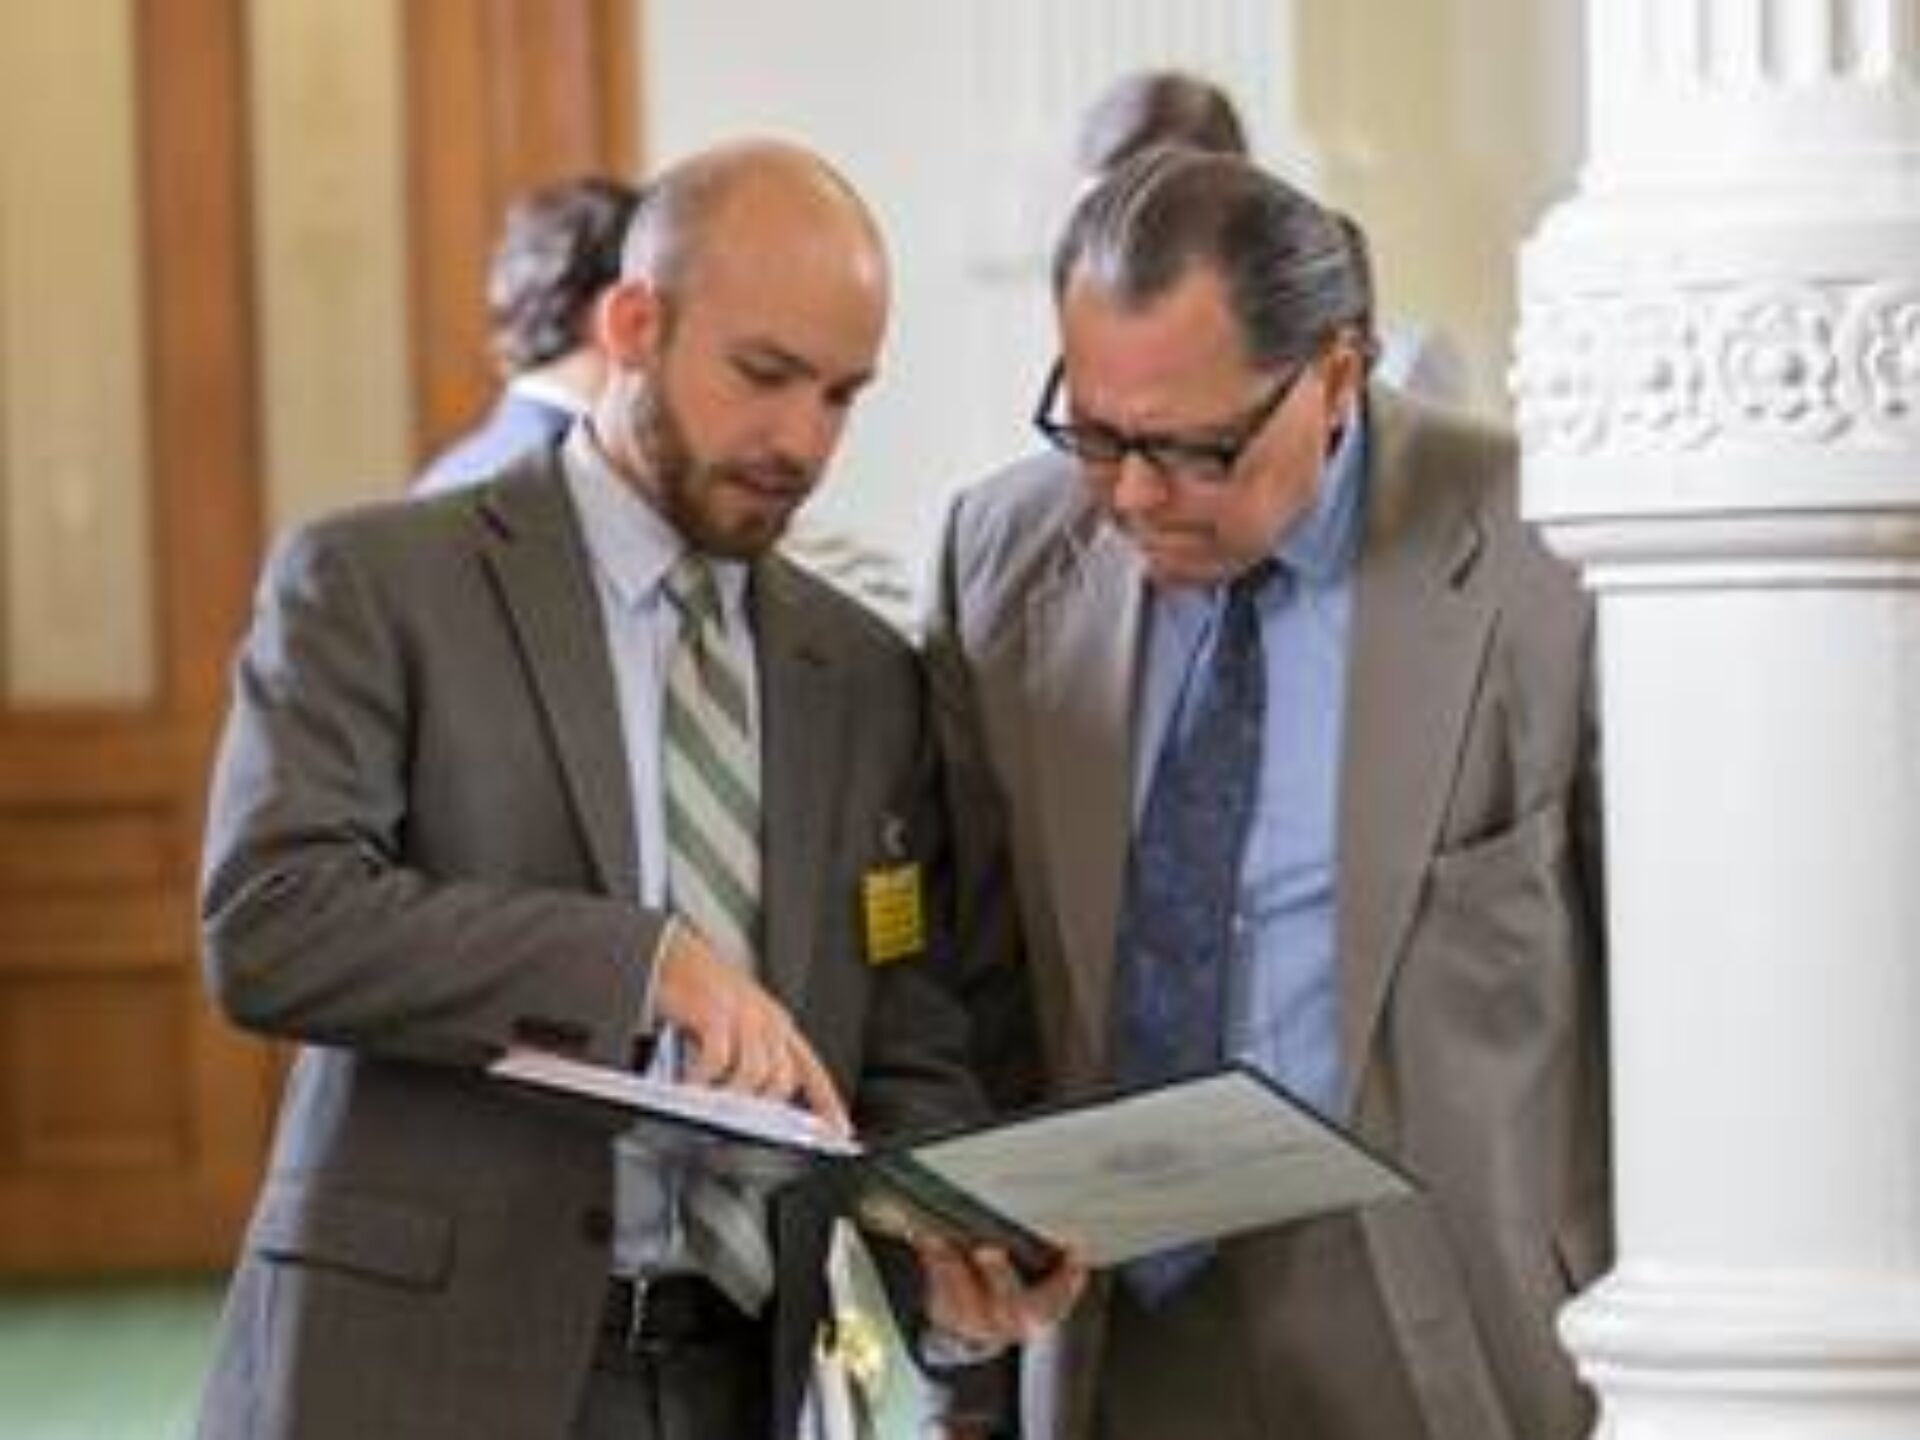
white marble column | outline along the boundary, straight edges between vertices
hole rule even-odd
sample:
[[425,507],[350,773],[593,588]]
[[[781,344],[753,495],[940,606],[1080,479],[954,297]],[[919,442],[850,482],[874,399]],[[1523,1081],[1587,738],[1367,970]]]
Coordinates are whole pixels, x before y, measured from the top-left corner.
[[1562,1333],[1601,1401],[1603,1440],[1905,1440],[1920,1436],[1920,0],[1589,0],[1590,156],[1576,195],[1551,214],[1524,252],[1516,395],[1525,448],[1525,504],[1598,593],[1608,818],[1618,1259],[1615,1270],[1565,1314]]

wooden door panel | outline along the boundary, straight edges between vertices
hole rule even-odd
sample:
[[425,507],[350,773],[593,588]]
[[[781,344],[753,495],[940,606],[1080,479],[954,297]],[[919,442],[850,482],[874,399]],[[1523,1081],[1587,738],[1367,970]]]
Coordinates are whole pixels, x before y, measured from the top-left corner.
[[108,967],[72,975],[44,974],[9,979],[0,1016],[11,1101],[5,1131],[7,1156],[21,1169],[46,1173],[91,1171],[104,1177],[155,1172],[191,1162],[191,1129],[182,1077],[186,1067],[180,1019],[182,980],[178,965]]
[[212,1011],[200,987],[194,905],[203,745],[182,743],[181,729],[146,715],[111,720],[91,714],[0,724],[0,1027],[0,1272],[54,1274],[222,1264],[229,1258],[254,1188],[274,1098],[275,1061],[267,1048],[230,1030]]

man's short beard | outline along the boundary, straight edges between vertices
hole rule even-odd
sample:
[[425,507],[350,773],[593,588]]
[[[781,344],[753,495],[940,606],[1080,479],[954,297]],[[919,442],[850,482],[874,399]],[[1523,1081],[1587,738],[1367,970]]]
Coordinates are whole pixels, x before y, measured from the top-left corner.
[[784,526],[765,536],[739,536],[716,530],[698,506],[698,497],[714,483],[711,472],[716,468],[696,456],[672,406],[656,382],[640,387],[629,410],[635,457],[642,468],[642,485],[661,514],[691,546],[705,553],[729,559],[752,560],[771,548],[780,539]]

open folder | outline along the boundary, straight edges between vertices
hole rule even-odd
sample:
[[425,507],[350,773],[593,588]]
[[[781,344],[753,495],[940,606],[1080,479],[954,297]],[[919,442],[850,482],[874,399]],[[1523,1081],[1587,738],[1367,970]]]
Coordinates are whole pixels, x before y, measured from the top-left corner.
[[1415,1188],[1409,1178],[1251,1067],[1236,1064],[1201,1076],[992,1121],[972,1128],[868,1148],[838,1134],[794,1106],[597,1066],[543,1051],[513,1049],[489,1068],[502,1081],[629,1114],[665,1153],[768,1186],[816,1183],[832,1187],[841,1208],[866,1229],[907,1239],[928,1233],[964,1244],[998,1244],[1029,1274],[1044,1273],[1068,1245],[1095,1267],[1117,1264],[1167,1247],[1208,1240],[1403,1195]]

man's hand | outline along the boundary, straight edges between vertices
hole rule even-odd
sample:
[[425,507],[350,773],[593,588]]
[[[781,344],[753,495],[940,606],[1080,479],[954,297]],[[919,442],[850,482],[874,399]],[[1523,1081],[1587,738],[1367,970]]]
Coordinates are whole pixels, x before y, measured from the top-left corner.
[[653,992],[657,1018],[678,1028],[690,1044],[686,1077],[691,1081],[800,1104],[843,1133],[851,1133],[850,1118],[829,1074],[784,1007],[741,967],[725,960],[690,926],[674,923],[660,959]]
[[927,1319],[932,1328],[976,1347],[997,1348],[1023,1343],[1065,1318],[1083,1290],[1088,1273],[1083,1263],[1070,1255],[1036,1283],[1024,1281],[1004,1251],[994,1247],[964,1249],[929,1236],[913,1241],[927,1279]]

